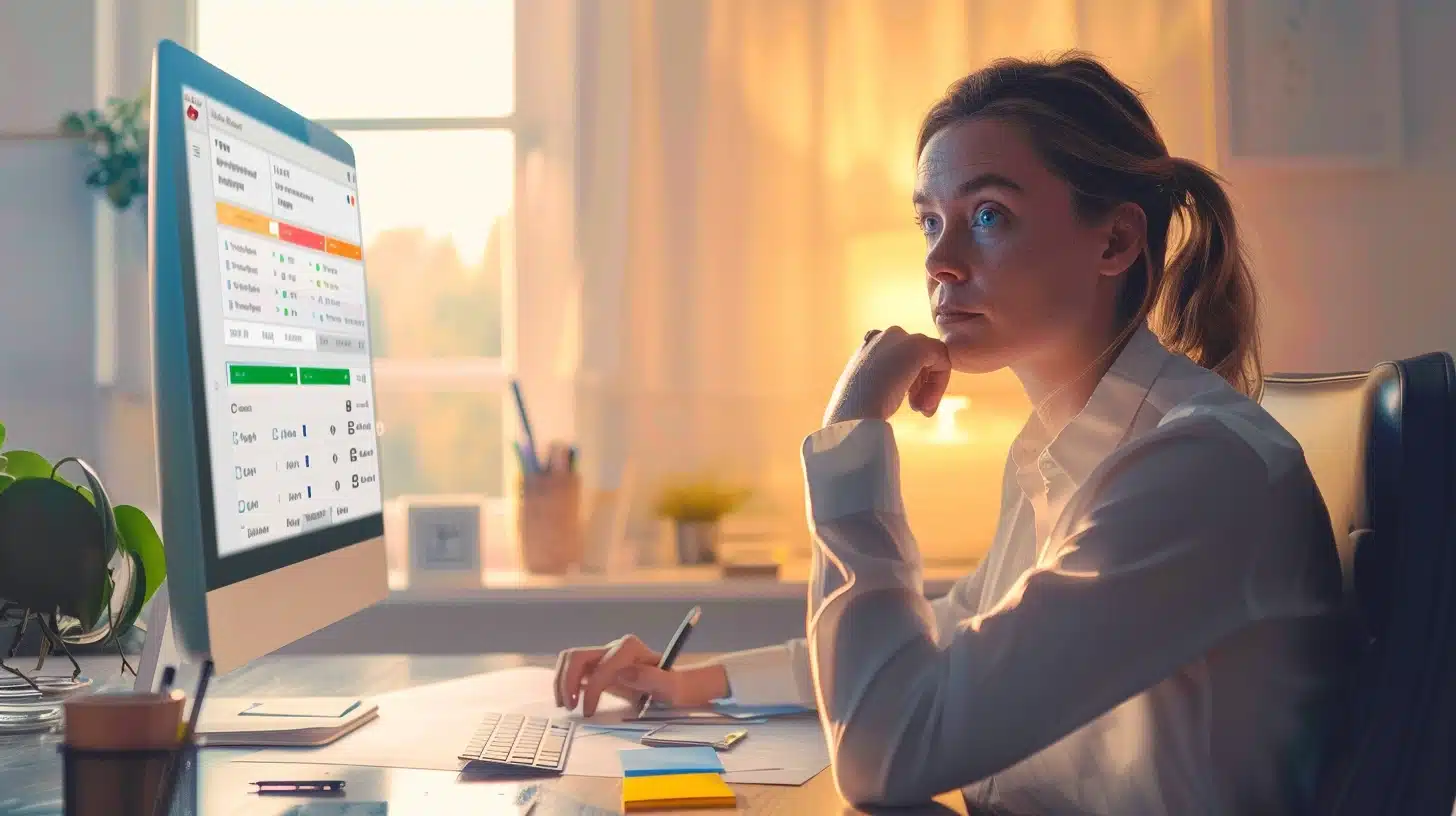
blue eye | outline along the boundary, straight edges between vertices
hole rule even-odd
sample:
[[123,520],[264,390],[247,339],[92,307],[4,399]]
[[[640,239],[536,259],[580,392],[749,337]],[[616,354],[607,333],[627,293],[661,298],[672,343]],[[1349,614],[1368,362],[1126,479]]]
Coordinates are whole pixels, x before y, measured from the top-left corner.
[[987,207],[978,211],[975,216],[974,221],[975,226],[982,227],[993,227],[999,225],[1001,218],[1001,214],[993,208]]
[[925,215],[923,216],[918,216],[916,220],[922,232],[929,235],[935,232],[938,221],[937,217],[932,215]]

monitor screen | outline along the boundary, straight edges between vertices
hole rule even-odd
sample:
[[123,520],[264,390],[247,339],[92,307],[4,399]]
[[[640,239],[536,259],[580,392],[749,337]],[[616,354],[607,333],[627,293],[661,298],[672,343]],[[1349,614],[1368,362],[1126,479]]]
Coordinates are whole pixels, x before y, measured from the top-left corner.
[[197,333],[204,390],[205,425],[217,560],[224,564],[241,553],[288,545],[288,541],[382,512],[359,204],[354,167],[192,88],[183,86],[185,180],[195,279]]

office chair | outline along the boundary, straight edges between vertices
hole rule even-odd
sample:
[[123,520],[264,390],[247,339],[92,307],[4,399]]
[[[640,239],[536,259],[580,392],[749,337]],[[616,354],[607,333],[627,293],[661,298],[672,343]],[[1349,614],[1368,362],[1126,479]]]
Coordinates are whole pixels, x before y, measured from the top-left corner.
[[1321,375],[1274,375],[1267,378],[1262,404],[1300,442],[1331,515],[1344,573],[1346,598],[1359,624],[1359,657],[1319,786],[1317,813],[1321,816],[1450,816],[1456,797],[1456,369],[1449,353],[1433,353],[1378,365],[1369,372]]

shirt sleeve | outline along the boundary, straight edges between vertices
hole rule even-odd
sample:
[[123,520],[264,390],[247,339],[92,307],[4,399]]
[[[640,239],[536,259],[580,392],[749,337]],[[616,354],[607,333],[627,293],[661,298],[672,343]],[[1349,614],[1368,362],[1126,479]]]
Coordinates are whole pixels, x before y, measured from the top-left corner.
[[[794,704],[813,707],[816,703],[806,638],[797,638],[781,644],[723,655],[715,661],[724,667],[728,678],[730,693],[735,702],[747,705],[780,704]],[[983,562],[973,573],[959,580],[947,594],[930,602],[937,624],[939,638],[950,638],[962,621],[974,612],[972,605],[979,598],[984,574]]]
[[[914,804],[985,778],[1029,756],[1168,676],[1254,617],[1263,554],[1312,538],[1293,513],[1274,514],[1295,499],[1277,489],[1262,457],[1217,420],[1179,420],[1116,451],[1076,493],[1057,525],[1047,557],[988,612],[965,619],[947,640],[936,638],[936,615],[921,593],[919,561],[900,500],[897,451],[887,422],[857,421],[829,426],[805,440],[803,455],[815,549],[807,648],[815,691],[839,791],[856,806]],[[1270,585],[1291,586],[1287,563],[1272,564],[1277,572]]]

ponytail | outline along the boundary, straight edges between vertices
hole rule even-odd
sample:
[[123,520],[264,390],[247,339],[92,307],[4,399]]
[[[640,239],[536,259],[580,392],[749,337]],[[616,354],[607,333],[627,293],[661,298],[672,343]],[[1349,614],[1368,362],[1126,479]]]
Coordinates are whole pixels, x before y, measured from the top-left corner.
[[1237,229],[1232,205],[1218,177],[1198,163],[1174,157],[1168,186],[1173,194],[1173,216],[1180,225],[1183,240],[1167,263],[1148,302],[1150,326],[1166,347],[1219,374],[1241,393],[1257,398],[1262,390],[1262,364],[1258,349],[1257,298],[1249,263]]

